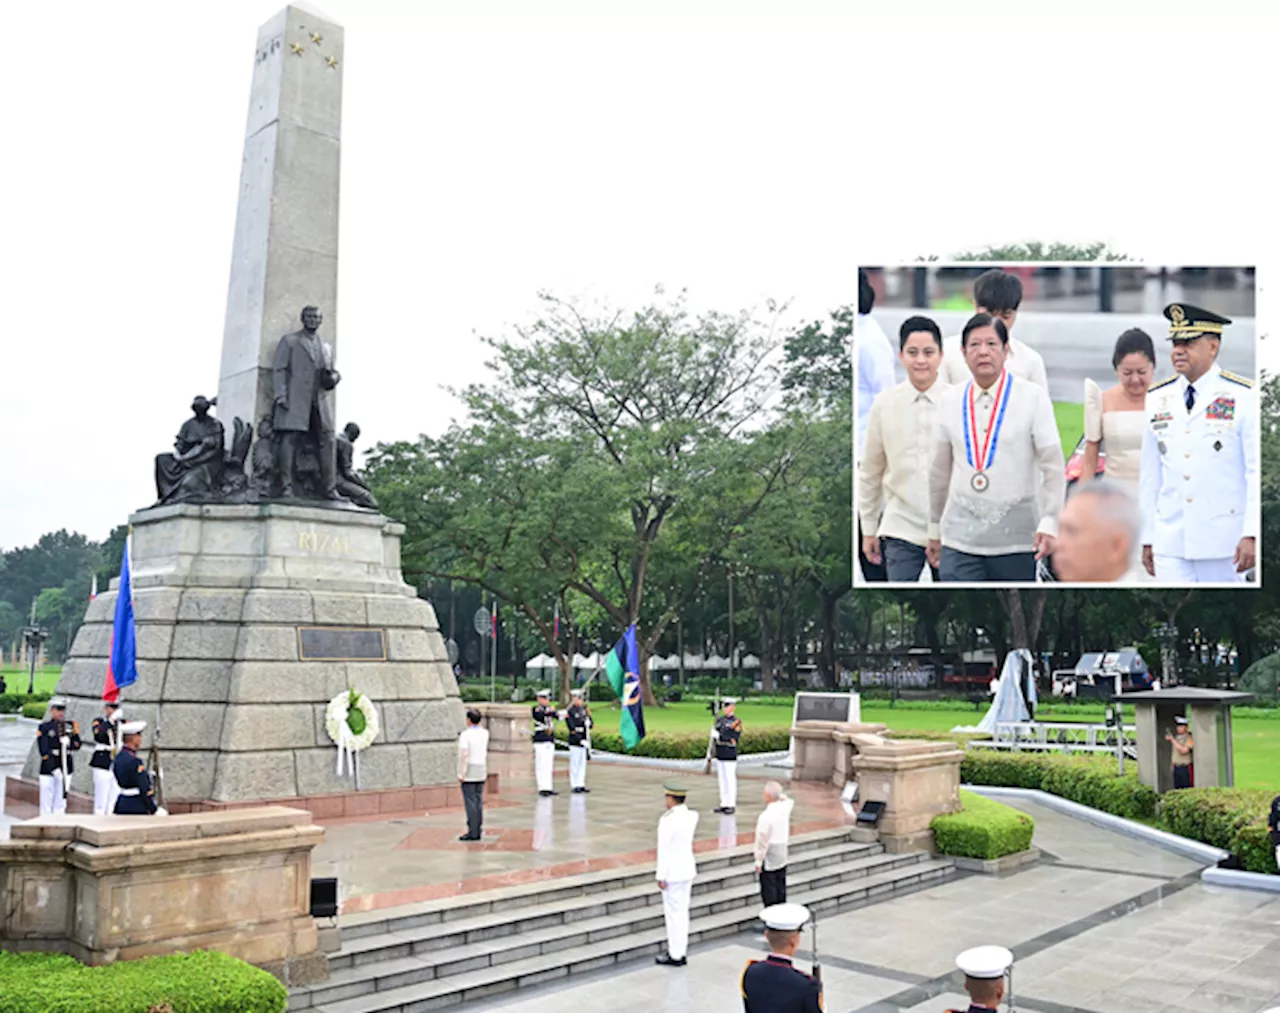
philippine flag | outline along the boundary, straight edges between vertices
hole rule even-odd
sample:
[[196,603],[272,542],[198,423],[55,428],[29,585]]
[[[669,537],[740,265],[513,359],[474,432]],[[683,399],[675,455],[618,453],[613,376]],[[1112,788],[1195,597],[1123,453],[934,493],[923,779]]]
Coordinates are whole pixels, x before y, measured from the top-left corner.
[[131,533],[127,538],[121,567],[110,651],[102,700],[109,702],[118,702],[120,690],[134,683],[137,679],[136,656],[136,631],[131,584]]

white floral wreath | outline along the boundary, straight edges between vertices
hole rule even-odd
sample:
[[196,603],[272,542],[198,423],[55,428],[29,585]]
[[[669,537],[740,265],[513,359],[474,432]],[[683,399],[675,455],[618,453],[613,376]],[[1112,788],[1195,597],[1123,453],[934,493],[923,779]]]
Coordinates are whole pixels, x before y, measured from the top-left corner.
[[368,697],[354,689],[349,689],[336,696],[329,702],[326,712],[326,731],[338,748],[337,774],[342,777],[345,760],[354,772],[354,755],[371,745],[378,735],[380,728],[378,714]]

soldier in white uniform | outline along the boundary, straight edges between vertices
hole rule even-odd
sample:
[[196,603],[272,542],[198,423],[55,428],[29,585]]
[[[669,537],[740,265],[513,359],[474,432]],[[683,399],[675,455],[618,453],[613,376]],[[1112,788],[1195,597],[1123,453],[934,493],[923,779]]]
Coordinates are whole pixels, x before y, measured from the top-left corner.
[[1220,369],[1216,362],[1228,318],[1185,303],[1173,303],[1163,311],[1170,322],[1171,360],[1177,375],[1151,387],[1146,400],[1147,424],[1143,438],[1140,477],[1140,495],[1143,523],[1143,564],[1162,583],[1238,582],[1256,563],[1256,541],[1260,523],[1257,400],[1251,380]]
[[685,806],[688,790],[681,785],[670,783],[664,785],[667,809],[658,822],[656,878],[663,895],[663,908],[667,939],[667,951],[656,958],[656,964],[681,967],[686,964],[690,917],[689,913],[692,883],[697,873],[693,847],[699,814]]

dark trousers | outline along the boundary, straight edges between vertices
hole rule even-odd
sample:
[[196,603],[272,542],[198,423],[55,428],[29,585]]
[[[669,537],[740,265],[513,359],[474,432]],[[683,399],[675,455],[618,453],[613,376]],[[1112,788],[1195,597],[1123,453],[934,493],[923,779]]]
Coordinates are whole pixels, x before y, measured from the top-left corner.
[[484,782],[462,782],[461,786],[464,802],[469,836],[477,839],[481,836],[483,806],[483,798]]
[[1183,789],[1194,787],[1193,769],[1191,765],[1173,765],[1173,784],[1175,789]]
[[858,556],[864,580],[868,582],[884,582],[888,580],[887,572],[884,564],[874,564],[866,557],[862,550],[862,528],[859,520],[857,530],[857,538]]
[[[917,582],[927,562],[925,548],[898,538],[888,537],[882,539],[882,550],[889,582]],[[929,567],[934,582],[938,582],[940,578],[938,568]]]
[[764,906],[768,906],[786,902],[786,866],[780,869],[770,871],[761,869],[760,878],[761,899]]
[[1036,565],[1034,552],[1017,553],[993,556],[984,556],[962,552],[943,545],[940,563],[940,577],[943,582],[1036,582]]

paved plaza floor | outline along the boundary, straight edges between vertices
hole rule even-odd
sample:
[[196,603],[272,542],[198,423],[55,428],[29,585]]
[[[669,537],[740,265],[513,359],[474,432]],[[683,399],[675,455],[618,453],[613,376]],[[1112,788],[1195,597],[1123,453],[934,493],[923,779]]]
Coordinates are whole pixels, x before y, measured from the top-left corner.
[[[824,919],[818,930],[828,1013],[885,1013],[966,1007],[952,961],[966,947],[995,942],[1014,951],[1016,1008],[1043,1013],[1131,1013],[1198,1008],[1254,1013],[1280,1004],[1280,895],[1204,886],[1194,861],[1030,802],[1012,802],[1036,819],[1035,843],[1045,855],[1040,863],[1000,877],[966,874],[919,892]],[[662,810],[661,782],[676,776],[690,784],[692,805],[701,812],[697,848],[706,851],[747,841],[760,808],[762,780],[778,771],[744,768],[736,816],[717,817],[715,777],[604,763],[590,766],[591,795],[570,795],[564,757],[556,758],[557,798],[537,798],[528,754],[493,758],[502,789],[486,806],[485,841],[475,846],[456,841],[464,825],[461,809],[354,820],[325,821],[327,839],[315,854],[314,875],[338,875],[346,914],[358,918],[445,896],[652,860],[655,822]],[[693,947],[687,968],[671,970],[643,962],[466,1005],[477,1013],[558,1013],[567,1008],[641,1009],[655,1013],[735,1013],[743,1008],[736,983],[745,961],[764,953],[760,936],[749,934]],[[799,784],[789,789],[797,799],[795,830],[832,828],[848,821],[831,786]],[[0,723],[0,774],[16,773],[35,728]]]

